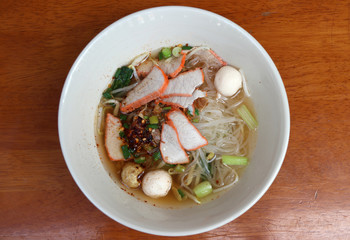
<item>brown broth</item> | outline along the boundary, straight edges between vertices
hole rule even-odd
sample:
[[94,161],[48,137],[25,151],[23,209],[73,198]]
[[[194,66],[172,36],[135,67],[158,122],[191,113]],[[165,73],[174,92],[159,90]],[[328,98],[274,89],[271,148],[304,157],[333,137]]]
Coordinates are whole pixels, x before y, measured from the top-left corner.
[[[190,207],[197,205],[194,201],[188,198],[182,201],[178,201],[173,194],[171,189],[168,194],[168,195],[162,198],[155,199],[147,196],[143,193],[141,187],[134,189],[129,188],[121,182],[121,170],[123,166],[126,161],[117,161],[119,162],[111,161],[108,157],[104,143],[104,135],[99,135],[97,132],[97,127],[95,127],[95,136],[97,147],[100,157],[102,163],[104,167],[108,174],[115,183],[128,194],[135,197],[141,201],[158,207],[174,209]],[[247,139],[249,137],[249,143],[248,150],[249,152],[248,157],[250,157],[253,149],[255,148],[256,136],[256,131],[249,131],[245,131]],[[223,195],[227,191],[231,188],[215,194],[212,194],[202,199],[201,200],[202,204],[213,200],[218,198]],[[245,97],[243,102],[250,110],[254,116],[256,116],[254,109],[253,104],[250,98]],[[240,177],[244,172],[246,166],[242,167],[236,167],[235,170]]]
[[[182,201],[178,201],[172,192],[172,190],[169,191],[168,195],[162,198],[154,199],[149,197],[145,195],[140,187],[136,189],[131,189],[122,183],[121,178],[121,170],[123,166],[126,161],[113,162],[109,158],[106,151],[104,143],[104,136],[99,134],[98,134],[96,126],[95,128],[95,135],[97,147],[102,163],[105,169],[113,181],[117,184],[127,193],[135,197],[141,201],[158,207],[171,208],[177,208],[192,207],[196,205],[194,201],[188,198]],[[248,138],[248,157],[250,157],[252,152],[255,147],[256,137],[256,131],[249,131],[246,125],[245,128],[245,138]],[[243,99],[243,103],[248,107],[254,116],[256,116],[253,105],[252,100],[244,95],[244,93],[241,89],[234,97],[238,99]],[[219,197],[231,188],[228,189],[215,194],[211,194],[201,200],[202,203],[206,203]],[[246,166],[236,166],[235,169],[238,175],[241,176],[244,172]],[[186,70],[191,69],[197,67],[202,67],[203,63],[201,61],[192,66]],[[152,52],[152,56],[157,58],[159,49]],[[216,68],[215,72],[212,71],[209,77],[213,82],[214,74],[217,70]],[[206,86],[206,82],[200,87],[203,88]],[[131,81],[134,82],[135,78]],[[97,127],[97,121],[96,119],[96,125]]]

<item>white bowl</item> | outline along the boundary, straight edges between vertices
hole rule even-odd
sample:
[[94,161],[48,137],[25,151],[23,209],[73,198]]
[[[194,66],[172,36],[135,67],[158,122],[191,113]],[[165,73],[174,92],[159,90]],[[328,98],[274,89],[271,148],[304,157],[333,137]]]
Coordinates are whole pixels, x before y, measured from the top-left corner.
[[[235,219],[255,204],[267,190],[275,178],[282,164],[288,144],[290,125],[288,101],[282,80],[272,60],[263,48],[255,39],[239,26],[227,19],[214,13],[199,9],[186,7],[160,7],[145,10],[132,14],[115,22],[95,37],[81,53],[70,70],[62,92],[59,109],[59,134],[62,151],[68,167],[76,183],[91,202],[109,217],[128,227],[144,232],[158,235],[177,236],[201,233],[221,226]],[[175,210],[160,208],[144,203],[125,193],[111,179],[102,165],[96,147],[94,135],[94,119],[101,94],[106,87],[117,67],[127,64],[134,56],[149,50],[180,43],[188,43],[192,45],[208,45],[220,56],[230,64],[244,69],[253,100],[259,124],[256,148],[249,164],[237,185],[218,199],[197,207]]]

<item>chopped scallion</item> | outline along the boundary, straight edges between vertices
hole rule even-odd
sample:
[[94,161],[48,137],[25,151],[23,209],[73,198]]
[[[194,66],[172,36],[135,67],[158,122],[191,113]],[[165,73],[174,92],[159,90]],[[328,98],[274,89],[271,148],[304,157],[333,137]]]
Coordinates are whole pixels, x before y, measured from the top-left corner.
[[248,163],[248,159],[247,157],[239,156],[223,155],[222,156],[222,161],[224,164],[231,165],[247,165]]
[[152,116],[149,118],[150,124],[158,124],[159,122],[158,117],[156,116]]
[[130,157],[131,154],[129,149],[127,145],[123,145],[122,147],[121,145],[122,152],[125,159],[131,158]]
[[140,164],[145,162],[146,160],[146,158],[144,157],[140,157],[138,158],[137,158],[133,161],[136,163]]
[[153,129],[157,129],[160,127],[156,124],[150,124],[145,127]]
[[249,129],[254,130],[257,128],[258,124],[258,122],[256,120],[245,105],[243,103],[237,110],[238,113],[242,118],[249,128]]
[[193,120],[192,118],[192,122],[197,123],[199,122],[199,119],[198,118],[194,118]]
[[162,49],[161,52],[164,58],[166,59],[170,57],[171,57],[171,55],[172,53],[170,48],[165,47],[165,48]]
[[170,106],[166,106],[168,107],[163,107],[163,110],[171,110],[173,108]]
[[166,163],[165,165],[169,167],[175,167],[177,165],[173,164],[170,164]]
[[174,47],[172,50],[172,55],[176,57],[179,57],[182,50],[182,48],[180,47]]
[[198,198],[202,198],[208,195],[212,192],[212,186],[209,181],[204,181],[202,182],[196,186],[193,190],[195,194]]
[[207,157],[207,160],[210,160],[216,155],[212,152],[210,152]]
[[185,167],[182,165],[178,165],[180,164],[176,165],[175,169],[173,170],[176,172],[177,172],[181,173],[185,171]]
[[148,119],[150,118],[147,116],[142,117],[147,120]]
[[124,123],[123,126],[124,128],[128,129],[129,128],[129,124],[128,123]]

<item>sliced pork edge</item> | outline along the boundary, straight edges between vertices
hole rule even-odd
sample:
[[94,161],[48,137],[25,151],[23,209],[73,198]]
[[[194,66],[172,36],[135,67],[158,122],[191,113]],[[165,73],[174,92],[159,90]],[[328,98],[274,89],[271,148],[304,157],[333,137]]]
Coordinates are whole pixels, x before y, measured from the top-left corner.
[[202,98],[207,96],[207,93],[204,91],[197,89],[193,92],[192,96],[186,97],[182,96],[178,96],[165,98],[160,99],[160,102],[164,104],[181,108],[187,108],[192,105],[195,100],[199,98]]
[[109,113],[108,113],[106,118],[105,133],[105,145],[109,158],[113,161],[120,161],[125,160],[125,159],[122,152],[121,147],[123,144],[123,142],[120,137],[119,134],[122,124],[119,118],[116,117]]
[[182,111],[178,110],[172,110],[174,111],[170,111],[167,115],[167,118],[171,121],[178,135],[181,144],[186,150],[191,151],[195,150],[207,145],[208,141],[190,121]]
[[166,75],[160,67],[154,66],[151,72],[134,88],[128,93],[126,98],[123,101],[121,105],[121,111],[126,113],[130,112],[155,99],[161,96],[165,90],[168,84],[168,79]]
[[203,71],[199,68],[195,68],[197,69],[187,71],[179,74],[179,75],[174,78],[170,80],[168,85],[161,97],[162,98],[172,97],[179,96],[186,97],[190,97],[197,87],[199,87],[204,81],[204,75]]
[[189,162],[189,158],[181,144],[179,138],[177,134],[177,132],[171,122],[167,122],[162,124],[161,140],[160,147],[161,154],[164,161],[169,164],[184,164]]

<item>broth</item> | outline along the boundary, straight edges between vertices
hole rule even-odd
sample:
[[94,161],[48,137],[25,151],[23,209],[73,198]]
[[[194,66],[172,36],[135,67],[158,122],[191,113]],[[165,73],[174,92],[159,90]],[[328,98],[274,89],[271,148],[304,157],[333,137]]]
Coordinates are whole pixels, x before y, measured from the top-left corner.
[[[189,198],[179,201],[171,191],[164,197],[158,198],[152,198],[144,194],[141,188],[141,186],[135,189],[130,188],[124,184],[121,178],[121,171],[126,162],[127,161],[111,161],[105,148],[104,130],[100,131],[100,127],[98,121],[99,115],[102,113],[97,113],[95,131],[95,135],[97,147],[103,166],[113,181],[122,189],[130,195],[135,197],[139,200],[158,207],[175,208],[190,207],[197,204]],[[250,131],[246,125],[242,125],[243,138],[247,145],[243,147],[246,156],[249,158],[255,146],[256,135],[256,131]],[[251,99],[245,95],[245,94],[242,88],[239,92],[232,97],[233,104],[238,98],[240,102],[239,105],[245,104],[253,114],[254,112],[253,104]],[[227,190],[231,189],[231,187],[216,193],[213,193],[205,197],[200,199],[202,204],[215,199],[224,194]],[[240,176],[244,173],[246,166],[236,166],[232,167],[237,175]],[[185,70],[190,70],[199,67],[204,67],[203,63],[199,61],[188,68],[184,67]],[[145,170],[146,172],[157,168],[155,167],[163,160],[158,160],[156,164],[152,162],[151,166]],[[103,122],[107,113],[113,111],[113,108],[108,109],[108,106],[103,113]],[[200,87],[207,90],[208,84],[205,83]],[[136,81],[134,77],[130,83],[131,85]],[[172,167],[168,166],[162,166],[167,170]],[[210,68],[206,74],[211,75]],[[225,102],[230,102],[232,99],[226,99]],[[173,182],[176,181],[174,174],[173,176]],[[224,105],[229,109],[230,105]],[[214,98],[209,96],[208,99],[212,99]],[[210,78],[214,78],[212,74]],[[242,152],[240,148],[238,152]],[[201,176],[201,181],[204,181]],[[231,111],[235,111],[235,107],[234,109]]]

